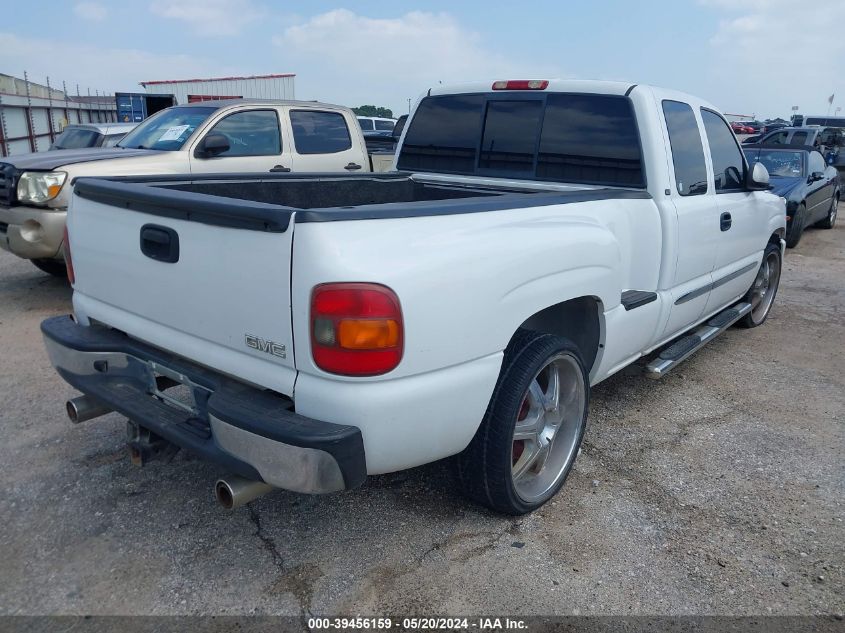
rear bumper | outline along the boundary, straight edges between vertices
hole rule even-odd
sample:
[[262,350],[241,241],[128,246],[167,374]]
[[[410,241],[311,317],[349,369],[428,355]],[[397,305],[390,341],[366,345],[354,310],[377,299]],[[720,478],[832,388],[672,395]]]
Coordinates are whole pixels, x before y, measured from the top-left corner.
[[[304,493],[325,493],[358,487],[366,477],[365,453],[360,430],[356,427],[319,421],[294,413],[292,401],[272,392],[249,386],[132,339],[117,331],[101,327],[79,325],[66,316],[45,319],[41,327],[50,359],[60,375],[74,387],[169,441],[244,477],[262,481],[277,487]],[[192,396],[192,401],[185,405],[162,391],[164,382],[185,386]]]
[[26,259],[45,259],[62,257],[61,249],[67,213],[65,209],[45,209],[21,206],[6,208],[0,207],[0,248]]

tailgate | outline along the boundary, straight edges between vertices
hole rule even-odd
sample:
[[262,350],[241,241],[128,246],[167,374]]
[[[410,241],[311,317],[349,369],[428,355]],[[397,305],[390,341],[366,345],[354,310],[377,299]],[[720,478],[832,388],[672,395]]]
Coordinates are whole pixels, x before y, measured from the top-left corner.
[[76,184],[68,219],[69,238],[75,275],[74,306],[78,319],[95,319],[146,342],[232,376],[292,396],[295,377],[290,304],[290,272],[293,225],[289,213],[277,206],[135,184],[83,179]]

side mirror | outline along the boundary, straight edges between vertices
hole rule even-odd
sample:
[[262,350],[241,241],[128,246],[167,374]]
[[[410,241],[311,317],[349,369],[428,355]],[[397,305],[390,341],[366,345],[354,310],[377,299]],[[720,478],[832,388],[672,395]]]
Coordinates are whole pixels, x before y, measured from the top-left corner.
[[194,155],[199,158],[206,158],[218,156],[230,149],[230,144],[228,139],[225,135],[217,133],[211,133],[206,136],[199,144],[196,149]]
[[748,173],[746,181],[746,189],[754,191],[767,190],[770,188],[769,181],[769,174],[765,166],[761,162],[756,162]]
[[815,171],[810,174],[807,180],[808,184],[810,184],[821,180],[824,178],[824,174],[821,172]]

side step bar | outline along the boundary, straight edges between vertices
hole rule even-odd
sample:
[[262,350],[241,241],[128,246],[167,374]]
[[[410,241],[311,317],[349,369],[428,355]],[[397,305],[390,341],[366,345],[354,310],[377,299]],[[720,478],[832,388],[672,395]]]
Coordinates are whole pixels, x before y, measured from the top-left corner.
[[694,331],[673,342],[670,346],[661,351],[659,355],[645,367],[645,375],[654,379],[661,378],[695,352],[711,341],[734,323],[748,314],[752,308],[750,303],[740,303],[717,314],[706,323],[700,326]]

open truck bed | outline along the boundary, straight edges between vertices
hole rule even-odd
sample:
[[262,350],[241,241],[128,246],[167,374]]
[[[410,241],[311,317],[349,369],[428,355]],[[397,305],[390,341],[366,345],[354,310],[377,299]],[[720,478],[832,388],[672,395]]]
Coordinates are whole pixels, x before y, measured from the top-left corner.
[[223,177],[219,175],[126,177],[106,179],[81,178],[75,185],[76,195],[90,200],[162,216],[233,227],[272,231],[285,231],[295,213],[297,222],[418,217],[503,210],[528,206],[538,206],[610,199],[649,198],[644,190],[584,187],[557,190],[539,183],[536,189],[512,188],[505,185],[483,185],[428,181],[423,177],[402,172],[387,174],[241,174]]

